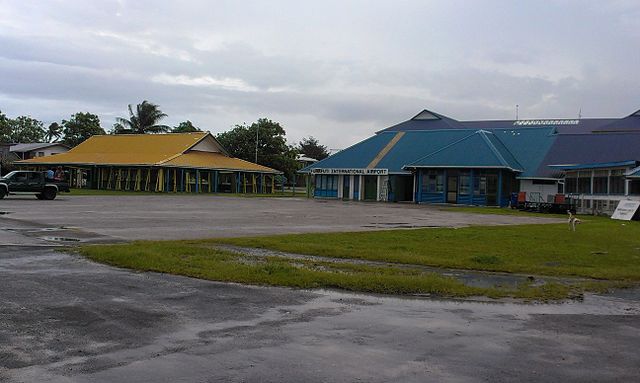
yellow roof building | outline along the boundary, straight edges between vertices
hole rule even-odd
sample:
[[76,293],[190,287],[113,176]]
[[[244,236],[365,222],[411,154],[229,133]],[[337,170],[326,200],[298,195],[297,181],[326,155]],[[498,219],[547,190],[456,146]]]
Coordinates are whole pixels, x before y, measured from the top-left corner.
[[280,174],[281,172],[264,166],[232,157],[209,132],[194,132],[188,133],[114,135],[100,135],[91,137],[76,147],[65,153],[15,162],[19,165],[66,166],[77,166],[157,167],[168,168],[187,168],[203,170],[214,170],[235,171]]

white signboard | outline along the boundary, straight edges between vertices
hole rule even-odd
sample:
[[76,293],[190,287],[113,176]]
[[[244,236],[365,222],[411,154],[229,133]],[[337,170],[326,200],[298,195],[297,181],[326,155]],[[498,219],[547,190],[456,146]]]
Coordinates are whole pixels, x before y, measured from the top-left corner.
[[318,174],[341,175],[388,175],[388,169],[362,168],[315,168],[311,170],[312,174]]
[[619,203],[616,209],[611,218],[613,219],[624,220],[630,221],[640,206],[640,201],[632,200],[623,200],[619,202]]

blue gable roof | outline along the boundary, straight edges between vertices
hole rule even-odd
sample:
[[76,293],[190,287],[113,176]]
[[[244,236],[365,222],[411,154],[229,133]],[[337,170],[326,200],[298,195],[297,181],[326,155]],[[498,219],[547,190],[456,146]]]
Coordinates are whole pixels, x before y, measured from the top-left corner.
[[504,145],[490,131],[480,130],[470,134],[423,157],[407,165],[406,168],[423,167],[457,167],[480,168],[505,168],[517,171],[523,171],[522,167],[515,158]]
[[388,143],[395,136],[396,132],[389,132],[375,135],[365,140],[315,163],[300,170],[299,173],[305,173],[317,168],[365,168]]
[[472,133],[470,130],[434,130],[430,131],[408,131],[383,158],[376,167],[389,169],[391,173],[408,172],[402,168],[408,164],[427,154],[435,151]]

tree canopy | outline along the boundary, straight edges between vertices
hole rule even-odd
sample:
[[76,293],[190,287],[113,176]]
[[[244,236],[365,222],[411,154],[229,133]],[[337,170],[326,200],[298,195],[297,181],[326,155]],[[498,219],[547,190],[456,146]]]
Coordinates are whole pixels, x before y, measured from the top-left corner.
[[45,136],[46,141],[51,142],[57,142],[62,136],[62,126],[61,126],[56,122],[52,122],[49,126],[46,131]]
[[199,132],[202,130],[195,126],[194,126],[190,120],[189,120],[182,122],[171,130],[172,133],[180,133],[195,132]]
[[14,119],[8,118],[0,112],[0,142],[11,143],[29,143],[40,142],[44,140],[45,133],[42,122],[27,116],[19,116]]
[[158,123],[168,115],[162,112],[157,104],[153,104],[145,100],[140,104],[136,104],[135,112],[131,104],[128,105],[129,115],[129,119],[120,117],[116,118],[116,122],[113,127],[113,134],[136,134],[159,133],[163,133],[172,129],[169,126],[160,124]]
[[71,147],[75,147],[93,135],[102,135],[106,134],[104,130],[100,125],[99,117],[96,114],[79,112],[72,115],[70,119],[62,121],[63,131],[64,138],[61,142]]
[[292,178],[296,168],[296,160],[297,150],[286,143],[286,133],[283,127],[278,123],[266,118],[262,118],[250,125],[243,124],[237,125],[229,131],[218,134],[216,137],[221,144],[228,150],[230,154],[241,159],[252,162],[256,162],[256,137],[257,139],[257,163],[284,172],[287,178]]
[[298,151],[305,156],[318,160],[323,160],[329,156],[329,151],[325,145],[321,145],[317,139],[312,136],[302,139],[299,143],[298,147]]

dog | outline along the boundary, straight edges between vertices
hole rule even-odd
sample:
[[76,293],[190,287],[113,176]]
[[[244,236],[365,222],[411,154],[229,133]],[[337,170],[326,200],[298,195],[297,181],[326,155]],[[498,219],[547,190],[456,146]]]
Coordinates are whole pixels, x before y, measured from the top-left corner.
[[581,223],[581,220],[574,216],[570,210],[566,210],[569,215],[568,223],[569,229],[570,230],[575,232],[576,230],[576,225]]

